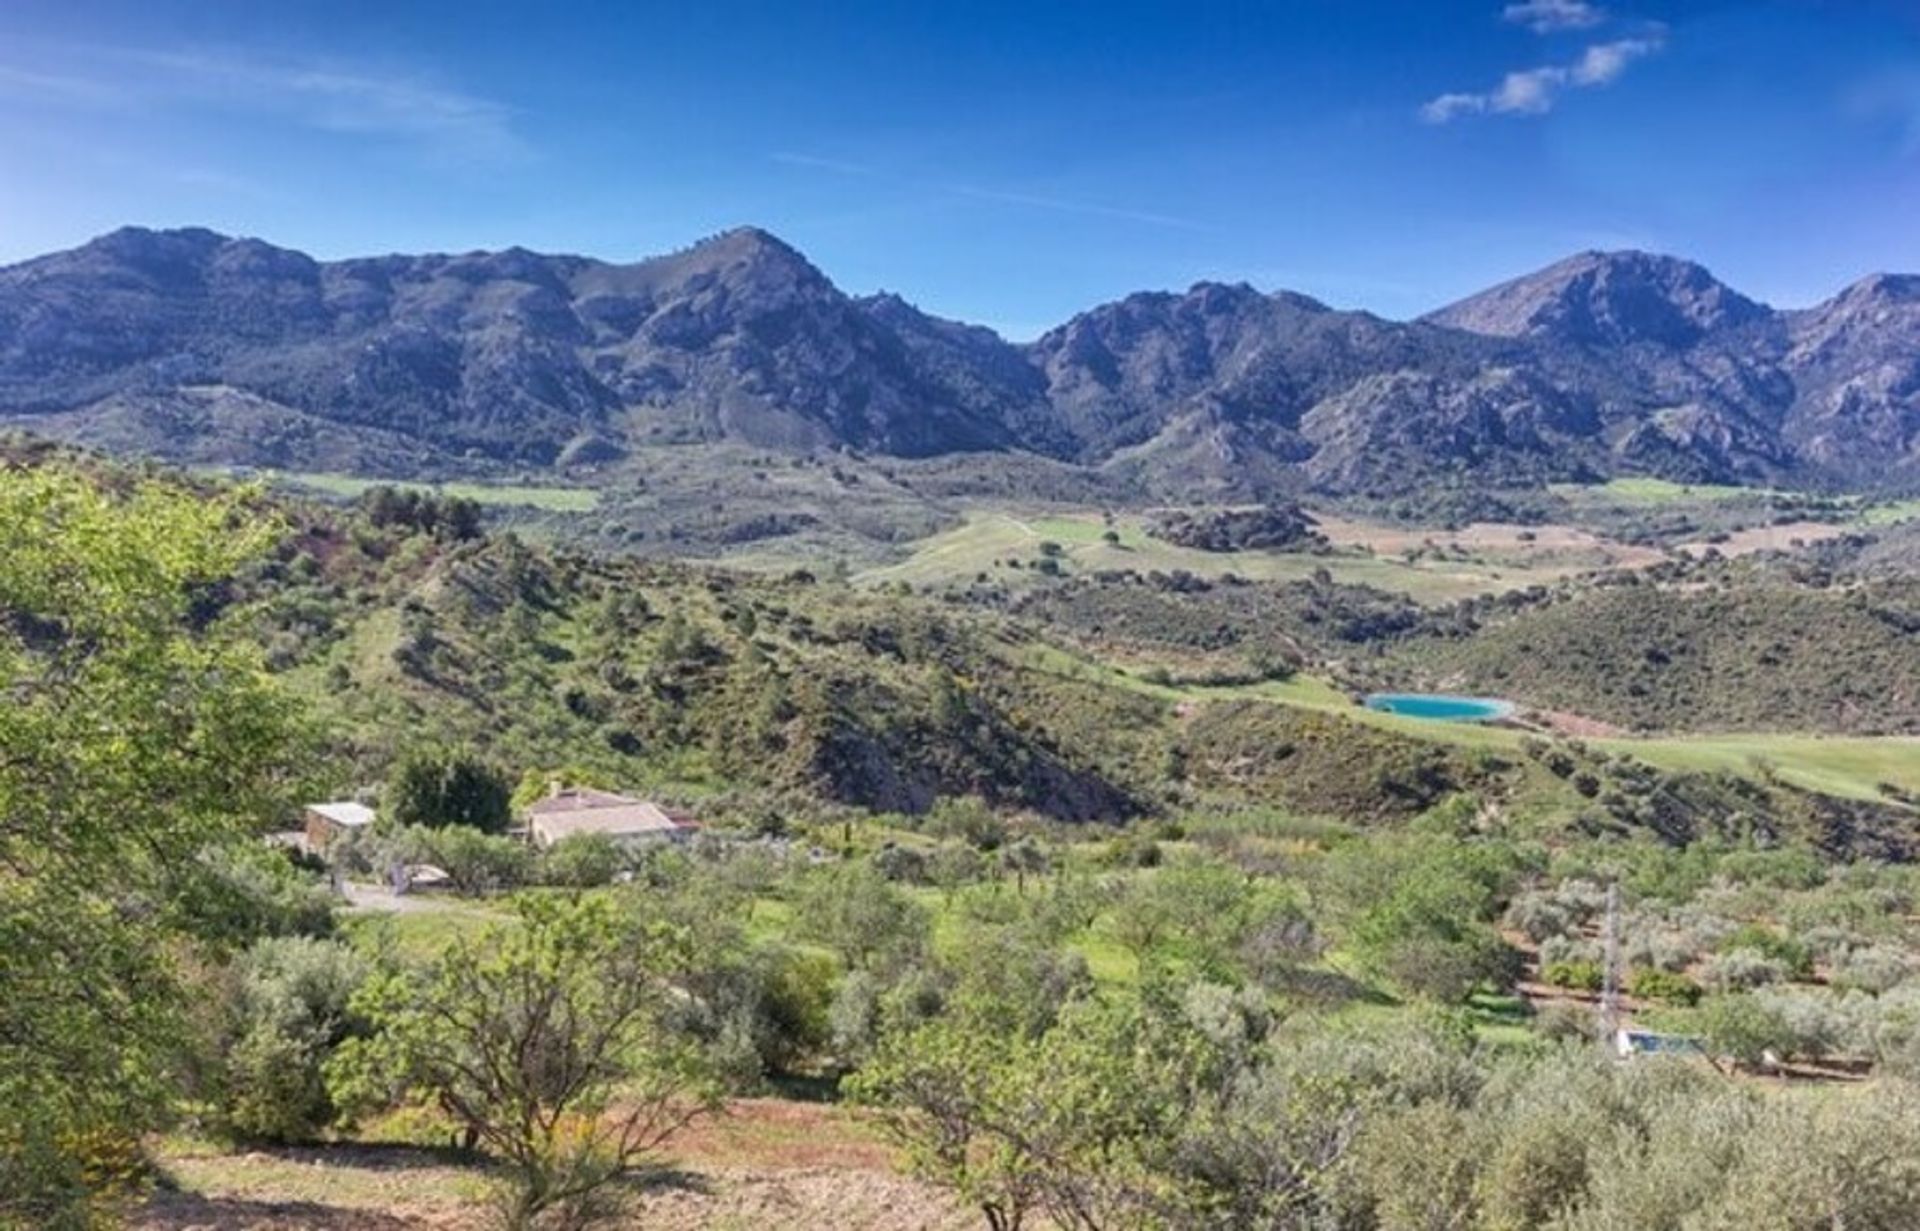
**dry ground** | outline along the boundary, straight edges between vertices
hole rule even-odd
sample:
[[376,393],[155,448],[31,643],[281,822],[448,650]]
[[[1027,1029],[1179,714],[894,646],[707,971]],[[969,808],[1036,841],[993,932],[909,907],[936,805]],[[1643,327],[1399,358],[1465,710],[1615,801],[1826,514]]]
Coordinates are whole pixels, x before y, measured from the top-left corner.
[[[977,1222],[940,1191],[899,1173],[894,1154],[870,1126],[840,1108],[781,1100],[739,1100],[730,1106],[729,1114],[697,1125],[676,1139],[661,1168],[638,1184],[631,1210],[612,1226],[687,1231],[695,1228],[782,1229],[846,1228],[879,1231],[958,1231]],[[152,1196],[132,1222],[137,1231],[440,1231],[485,1226],[485,1173],[439,1152],[402,1146],[343,1145],[227,1154],[205,1146],[177,1146],[165,1160],[179,1191]]]

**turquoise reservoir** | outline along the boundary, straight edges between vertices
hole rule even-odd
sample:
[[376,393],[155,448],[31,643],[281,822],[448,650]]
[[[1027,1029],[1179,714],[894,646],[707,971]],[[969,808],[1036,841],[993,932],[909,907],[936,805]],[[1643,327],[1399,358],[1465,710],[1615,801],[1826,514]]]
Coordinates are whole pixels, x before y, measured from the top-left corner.
[[1512,703],[1499,699],[1437,694],[1415,694],[1382,693],[1368,695],[1363,702],[1368,709],[1428,720],[1463,722],[1482,722],[1508,717],[1514,710]]

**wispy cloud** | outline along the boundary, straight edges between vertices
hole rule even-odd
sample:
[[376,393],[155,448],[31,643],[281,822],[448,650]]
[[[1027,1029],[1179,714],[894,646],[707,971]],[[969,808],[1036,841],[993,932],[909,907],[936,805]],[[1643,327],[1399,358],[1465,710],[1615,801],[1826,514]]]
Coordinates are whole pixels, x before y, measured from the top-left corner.
[[244,52],[67,45],[57,48],[63,71],[55,73],[0,62],[0,93],[31,96],[48,104],[104,108],[213,107],[236,113],[272,118],[313,130],[403,141],[436,155],[466,160],[497,161],[522,157],[529,148],[516,131],[512,109],[499,102],[451,88],[413,71],[380,69],[337,62],[287,59]]
[[874,167],[847,161],[799,153],[782,151],[770,155],[772,161],[787,165],[811,169],[830,171],[845,175],[875,178],[889,178],[885,173]]
[[1605,10],[1584,0],[1519,0],[1504,7],[1502,18],[1507,22],[1524,26],[1538,34],[1547,34],[1569,30],[1588,29],[1600,24],[1606,17]]
[[1578,60],[1570,64],[1542,66],[1508,73],[1496,87],[1484,92],[1445,93],[1422,106],[1420,117],[1431,124],[1443,124],[1464,116],[1489,114],[1535,116],[1551,111],[1564,91],[1604,86],[1618,79],[1634,62],[1659,52],[1664,45],[1664,37],[1657,31],[1642,37],[1627,38],[1589,46]]
[[56,102],[94,106],[110,105],[125,99],[124,91],[110,82],[79,76],[44,72],[0,64],[0,97],[37,98]]
[[1205,231],[1210,229],[1201,223],[1172,215],[1068,198],[1009,190],[966,183],[921,179],[865,164],[801,153],[782,151],[771,155],[772,160],[786,165],[856,177],[883,180],[891,183],[960,198],[1082,216],[1106,218],[1180,230]]
[[1847,114],[1855,120],[1885,126],[1891,130],[1903,156],[1920,155],[1920,67],[1879,74],[1857,83],[1846,95],[1844,103]]

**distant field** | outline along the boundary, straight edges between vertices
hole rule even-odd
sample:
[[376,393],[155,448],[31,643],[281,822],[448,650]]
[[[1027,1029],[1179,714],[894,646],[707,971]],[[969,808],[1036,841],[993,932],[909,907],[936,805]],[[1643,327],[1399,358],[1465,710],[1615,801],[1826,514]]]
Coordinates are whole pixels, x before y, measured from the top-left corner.
[[599,492],[593,489],[569,487],[547,487],[455,482],[436,484],[370,478],[319,472],[287,472],[269,471],[265,476],[270,482],[348,499],[355,498],[370,488],[382,486],[474,500],[483,505],[502,507],[526,507],[558,512],[586,512],[598,507]]
[[[1232,573],[1251,580],[1301,580],[1323,567],[1339,581],[1404,593],[1419,601],[1440,603],[1529,584],[1544,578],[1524,568],[1497,567],[1469,560],[1406,560],[1348,552],[1325,555],[1255,551],[1215,553],[1177,546],[1147,535],[1138,515],[1119,515],[1110,528],[1098,513],[1053,511],[1033,515],[982,511],[971,514],[962,526],[917,542],[906,560],[862,571],[855,580],[874,583],[903,581],[923,586],[966,583],[981,574],[1010,585],[1035,575],[1027,571],[1047,541],[1060,545],[1062,566],[1072,572],[1131,569],[1142,572],[1184,570],[1207,578]],[[1119,540],[1110,544],[1102,536],[1111,528]]]
[[1594,485],[1554,484],[1549,489],[1578,508],[1610,507],[1624,509],[1653,509],[1674,506],[1736,502],[1745,499],[1778,498],[1785,500],[1826,501],[1845,512],[1853,512],[1852,525],[1879,526],[1920,519],[1920,499],[1872,500],[1854,496],[1822,497],[1815,493],[1766,488],[1707,484],[1681,484],[1653,478],[1625,477]]
[[1597,499],[1619,505],[1651,507],[1686,502],[1734,500],[1790,494],[1770,489],[1710,484],[1682,484],[1660,479],[1640,477],[1621,477],[1596,485],[1572,484],[1554,484],[1549,487],[1554,494],[1576,502],[1592,502]]
[[1920,499],[1882,502],[1866,507],[1859,520],[1862,524],[1870,526],[1886,526],[1920,519]]
[[1881,798],[1877,784],[1886,783],[1920,791],[1920,737],[1831,737],[1814,735],[1736,734],[1592,741],[1599,745],[1623,751],[1666,769],[1728,770],[1749,775],[1768,767],[1783,780],[1822,793],[1861,799]]
[[[1727,771],[1751,777],[1768,772],[1795,786],[1825,794],[1863,800],[1884,799],[1878,788],[1883,782],[1920,792],[1920,737],[1877,737],[1776,733],[1739,733],[1593,739],[1586,742],[1672,770]],[[1517,749],[1527,734],[1517,729],[1473,723],[1436,722],[1365,709],[1324,681],[1304,674],[1285,681],[1225,687],[1154,684],[1135,673],[1046,647],[1029,650],[1033,664],[1060,674],[1092,679],[1177,701],[1260,700],[1330,713],[1412,737],[1474,748]]]

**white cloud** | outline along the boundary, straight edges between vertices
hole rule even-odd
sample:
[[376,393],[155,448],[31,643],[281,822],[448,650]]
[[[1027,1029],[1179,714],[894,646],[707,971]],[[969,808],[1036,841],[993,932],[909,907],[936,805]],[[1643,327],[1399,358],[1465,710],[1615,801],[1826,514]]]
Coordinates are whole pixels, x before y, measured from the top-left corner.
[[1203,224],[1171,215],[1082,200],[1008,190],[965,183],[921,179],[865,164],[789,151],[779,151],[770,155],[772,160],[785,165],[863,178],[881,179],[916,189],[953,197],[1062,213],[1107,218],[1181,230],[1203,231],[1211,229]]
[[1486,114],[1539,115],[1549,112],[1566,90],[1604,86],[1618,79],[1632,63],[1660,51],[1664,42],[1658,34],[1590,45],[1578,60],[1570,64],[1542,66],[1508,73],[1494,89],[1483,92],[1453,92],[1436,97],[1421,108],[1420,115],[1427,123],[1442,124],[1463,116]]
[[516,131],[510,107],[442,85],[416,73],[329,62],[282,59],[238,53],[66,44],[55,49],[65,71],[56,74],[0,63],[0,93],[29,94],[58,105],[127,109],[178,106],[214,107],[240,114],[267,116],[313,130],[403,140],[441,156],[482,161],[514,159],[528,151]]
[[1920,68],[1881,74],[1862,81],[1853,87],[1843,100],[1847,114],[1854,120],[1883,126],[1891,132],[1905,156],[1920,154]]
[[1585,0],[1519,0],[1506,6],[1502,14],[1504,21],[1525,26],[1537,34],[1547,34],[1561,31],[1592,28],[1605,20],[1605,11]]

